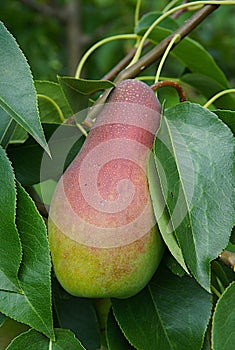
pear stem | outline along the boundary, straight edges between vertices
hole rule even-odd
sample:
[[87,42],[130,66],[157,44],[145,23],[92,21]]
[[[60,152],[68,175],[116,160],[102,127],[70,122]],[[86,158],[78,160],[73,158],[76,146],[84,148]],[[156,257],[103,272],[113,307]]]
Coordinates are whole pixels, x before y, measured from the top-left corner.
[[[173,8],[172,8],[166,12],[165,12],[153,22],[142,37],[135,55],[132,60],[128,67],[129,67],[137,63],[140,58],[143,47],[143,45],[145,41],[149,36],[149,35],[156,26],[166,18],[178,11],[185,9],[189,7],[189,3],[185,3]],[[220,4],[226,5],[230,5],[234,3],[230,1],[195,1],[191,3],[190,4],[190,8],[192,8],[192,5],[194,10],[200,8],[204,5],[210,4],[213,5],[222,5]]]
[[185,94],[185,93],[181,85],[174,81],[160,81],[162,82],[158,82],[151,86],[151,89],[154,91],[158,90],[160,88],[165,86],[169,86],[175,88],[177,91],[179,98],[180,102],[185,102],[187,100]]
[[95,307],[100,329],[101,346],[100,350],[106,350],[108,349],[106,339],[106,329],[108,316],[111,304],[110,299],[111,298],[96,298],[95,301]]

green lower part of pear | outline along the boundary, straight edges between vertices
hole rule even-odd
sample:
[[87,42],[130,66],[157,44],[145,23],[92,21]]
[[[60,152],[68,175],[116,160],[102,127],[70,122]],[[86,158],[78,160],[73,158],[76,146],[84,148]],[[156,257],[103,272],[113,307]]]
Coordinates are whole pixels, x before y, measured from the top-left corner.
[[156,226],[142,238],[128,245],[114,248],[95,248],[86,246],[72,240],[66,236],[49,219],[49,239],[54,269],[56,275],[60,283],[66,291],[75,296],[93,298],[106,298],[110,297],[125,298],[132,296],[139,292],[149,281],[158,267],[164,251],[164,245]]

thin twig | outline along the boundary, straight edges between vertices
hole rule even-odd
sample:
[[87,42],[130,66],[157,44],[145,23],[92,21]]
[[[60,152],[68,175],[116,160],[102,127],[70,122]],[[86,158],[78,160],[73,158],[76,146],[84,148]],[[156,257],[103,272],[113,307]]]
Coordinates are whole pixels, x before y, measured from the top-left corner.
[[138,75],[142,71],[148,67],[156,61],[164,52],[170,42],[175,35],[178,34],[180,35],[180,39],[173,47],[179,44],[179,42],[196,28],[206,17],[221,5],[206,5],[199,10],[179,28],[173,33],[160,42],[156,47],[146,54],[137,62],[120,73],[115,80],[115,82],[119,82],[125,79],[132,78]]
[[[138,48],[133,48],[125,57],[102,78],[102,80],[110,80],[114,78],[123,68],[125,68],[134,56],[137,49]],[[83,123],[86,127],[91,128],[93,124],[93,121],[92,116],[96,116],[99,113],[101,105],[95,103],[90,109],[90,110],[86,118],[83,122]],[[105,101],[109,94],[112,89],[106,89],[105,92],[99,97],[100,99],[102,95],[102,97]],[[147,40],[144,45],[144,49],[145,48],[149,45],[150,41]],[[96,109],[96,105],[97,107],[97,112]]]
[[[176,34],[180,34],[180,39],[172,48],[172,49],[185,37],[190,33],[210,14],[221,5],[206,5],[199,10],[179,28],[173,33],[164,39],[155,47],[141,58],[134,64],[125,69],[120,72],[114,81],[116,83],[126,79],[132,78],[136,76],[152,64],[159,58],[160,58],[165,51],[172,39]],[[108,96],[111,90],[112,89],[108,89],[98,98],[89,111],[87,116],[84,122],[85,125],[92,125],[92,121],[97,115],[100,111]]]
[[[182,9],[178,11],[171,15],[173,16],[170,16],[174,19],[177,19],[180,15],[186,11],[187,11],[187,8],[183,9]],[[181,3],[184,4],[185,4],[189,1],[187,0],[185,0]]]
[[[115,66],[104,76],[103,76],[102,80],[110,80],[114,78],[118,73],[128,65],[134,56],[136,52],[137,48],[135,46],[134,48],[130,50],[128,54]],[[150,41],[146,41],[144,45],[144,49],[145,48],[149,45]]]

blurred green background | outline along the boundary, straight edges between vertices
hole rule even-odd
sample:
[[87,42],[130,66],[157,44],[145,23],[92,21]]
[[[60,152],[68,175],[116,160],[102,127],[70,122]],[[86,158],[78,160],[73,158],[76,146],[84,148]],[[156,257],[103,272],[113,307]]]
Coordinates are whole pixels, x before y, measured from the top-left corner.
[[[0,19],[14,36],[25,54],[31,67],[34,79],[57,81],[57,75],[67,75],[74,76],[78,62],[87,49],[99,40],[112,35],[134,32],[136,0],[9,0],[0,0]],[[222,6],[204,20],[190,35],[205,47],[213,56],[217,63],[224,72],[230,82],[231,86],[235,86],[235,66],[234,62],[235,52],[235,6]],[[100,79],[129,52],[136,42],[132,40],[123,40],[106,44],[93,53],[86,63],[81,76],[88,79]],[[172,77],[176,78],[182,74],[185,68],[182,64],[173,57],[169,57],[164,65],[162,73],[166,77]],[[151,11],[161,11],[172,2],[164,0],[141,0],[140,17]],[[49,180],[34,187],[40,195],[43,190],[43,199],[48,205],[55,186],[55,181]],[[166,106],[178,103],[178,96],[174,89],[165,87],[157,94],[162,102],[167,96]],[[193,101],[204,103],[206,99],[187,87],[187,98],[191,97]],[[149,76],[155,75],[158,61],[142,73]],[[176,19],[180,26],[192,13],[192,12],[184,12]],[[183,0],[173,2],[175,6],[181,4]]]
[[[105,37],[112,35],[124,33],[133,33],[134,27],[134,16],[136,0],[123,0],[117,1],[109,0],[0,0],[0,18],[15,37],[26,56],[31,67],[35,79],[56,80],[57,74],[73,76],[78,62],[82,55],[92,44]],[[235,66],[234,62],[235,52],[235,6],[222,6],[213,13],[192,33],[191,37],[197,40],[211,53],[230,81],[231,85],[235,85]],[[107,44],[95,52],[87,62],[83,71],[83,77],[93,79],[100,79],[132,48],[134,41],[118,41]],[[161,11],[171,2],[162,0],[142,0],[140,12],[141,16],[150,11]],[[164,73],[171,75],[179,75],[180,68],[174,60],[169,60]],[[184,13],[176,19],[180,23],[184,22],[191,13]],[[156,67],[151,67],[145,74],[154,74]],[[182,4],[179,0],[176,4]]]

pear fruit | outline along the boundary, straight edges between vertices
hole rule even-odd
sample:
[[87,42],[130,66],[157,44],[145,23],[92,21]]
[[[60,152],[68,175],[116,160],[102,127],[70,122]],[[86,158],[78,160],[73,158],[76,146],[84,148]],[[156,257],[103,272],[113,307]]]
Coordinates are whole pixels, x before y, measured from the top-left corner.
[[55,273],[60,283],[66,291],[75,296],[94,298],[105,298],[109,297],[124,298],[130,297],[140,291],[149,281],[159,265],[164,249],[164,245],[159,233],[155,220],[149,192],[147,176],[147,166],[148,158],[160,120],[161,106],[152,89],[144,83],[133,79],[129,79],[121,82],[114,88],[94,124],[80,152],[66,170],[57,185],[50,207],[48,226],[50,248]]

